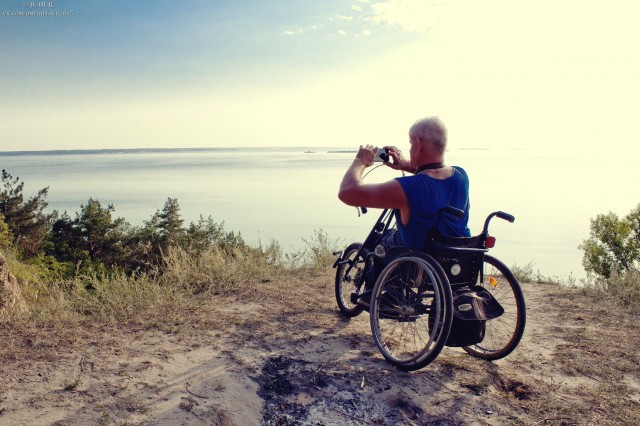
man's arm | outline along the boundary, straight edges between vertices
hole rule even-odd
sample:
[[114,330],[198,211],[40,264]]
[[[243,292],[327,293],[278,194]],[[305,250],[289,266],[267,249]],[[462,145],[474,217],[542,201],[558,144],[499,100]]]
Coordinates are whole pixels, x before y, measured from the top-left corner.
[[345,174],[341,183],[338,196],[341,201],[348,205],[360,207],[383,208],[388,208],[399,209],[402,211],[408,210],[408,204],[405,193],[398,181],[394,180],[378,184],[364,184],[362,180],[362,176],[365,169],[373,164],[373,159],[378,149],[369,145],[366,147],[361,147],[355,159]]

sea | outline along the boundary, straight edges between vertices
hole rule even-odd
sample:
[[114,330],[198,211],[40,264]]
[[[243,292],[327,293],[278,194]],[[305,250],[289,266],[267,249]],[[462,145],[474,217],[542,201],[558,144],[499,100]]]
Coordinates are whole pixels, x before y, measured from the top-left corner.
[[[163,207],[168,198],[177,198],[186,225],[202,216],[224,224],[225,230],[239,232],[249,244],[265,246],[275,239],[286,252],[296,252],[305,248],[316,232],[323,231],[337,248],[364,239],[381,211],[374,209],[363,215],[356,208],[343,205],[337,197],[340,181],[355,155],[355,148],[301,147],[181,149],[151,149],[0,152],[0,167],[24,182],[24,195],[33,197],[40,188],[48,187],[48,209],[68,213],[72,218],[90,198],[115,208],[113,216],[123,218],[133,225],[141,226]],[[546,153],[524,150],[494,149],[450,149],[446,156],[447,164],[463,166],[470,178],[471,217],[470,226],[472,233],[479,233],[487,215],[494,211],[504,211],[516,216],[513,224],[494,218],[489,231],[498,241],[491,253],[509,266],[530,267],[534,273],[568,282],[578,282],[585,277],[579,245],[589,237],[590,220],[598,214],[612,211],[621,216],[628,214],[639,202],[636,185],[640,178],[633,164],[604,170],[599,156],[584,152]],[[370,169],[365,182],[382,182],[400,176],[399,172],[384,166]]]

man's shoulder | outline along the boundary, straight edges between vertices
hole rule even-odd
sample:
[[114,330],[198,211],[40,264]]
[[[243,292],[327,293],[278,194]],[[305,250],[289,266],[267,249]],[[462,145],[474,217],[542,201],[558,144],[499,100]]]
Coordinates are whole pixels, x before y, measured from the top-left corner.
[[467,173],[462,167],[458,166],[452,166],[455,171],[456,172],[460,173],[465,179],[468,179],[468,177]]

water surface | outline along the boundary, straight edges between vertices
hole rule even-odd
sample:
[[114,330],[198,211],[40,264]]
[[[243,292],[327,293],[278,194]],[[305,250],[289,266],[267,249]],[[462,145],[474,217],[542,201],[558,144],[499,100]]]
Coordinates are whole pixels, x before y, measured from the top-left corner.
[[[25,194],[32,195],[40,188],[49,187],[49,208],[68,212],[72,217],[90,197],[115,207],[115,216],[123,217],[133,225],[141,225],[163,206],[168,197],[177,198],[186,224],[203,216],[225,223],[225,229],[239,231],[247,241],[255,244],[278,240],[285,250],[299,250],[316,229],[324,229],[331,238],[349,242],[362,240],[378,216],[377,210],[358,218],[356,209],[342,205],[336,197],[339,183],[354,154],[338,148],[245,148],[239,149],[105,151],[25,153],[0,153],[0,167],[25,181]],[[491,230],[498,242],[492,253],[509,265],[534,263],[534,268],[545,275],[580,277],[584,275],[578,245],[589,235],[589,220],[599,213],[615,212],[624,216],[638,203],[633,197],[638,177],[631,167],[621,167],[616,175],[597,173],[598,160],[580,153],[545,155],[527,151],[449,150],[446,162],[464,167],[471,178],[471,232],[479,232],[487,214],[495,210],[503,210],[516,216],[515,224],[494,220]],[[372,171],[366,179],[370,182],[383,181],[399,175],[385,167]]]

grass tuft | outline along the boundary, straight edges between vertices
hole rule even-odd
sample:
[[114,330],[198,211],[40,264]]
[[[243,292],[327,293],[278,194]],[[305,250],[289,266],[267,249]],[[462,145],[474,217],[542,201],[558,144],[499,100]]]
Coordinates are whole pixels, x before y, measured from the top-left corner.
[[624,306],[638,307],[640,303],[640,270],[632,268],[623,272],[614,271],[609,279],[597,276],[589,276],[584,282],[584,287],[587,291],[598,294],[604,297],[613,298]]
[[571,276],[571,275],[564,279],[558,276],[547,276],[542,274],[539,270],[535,271],[534,270],[535,263],[532,261],[527,264],[522,266],[515,264],[510,268],[519,283],[539,283],[544,284],[567,285],[571,286],[575,285],[575,278]]

